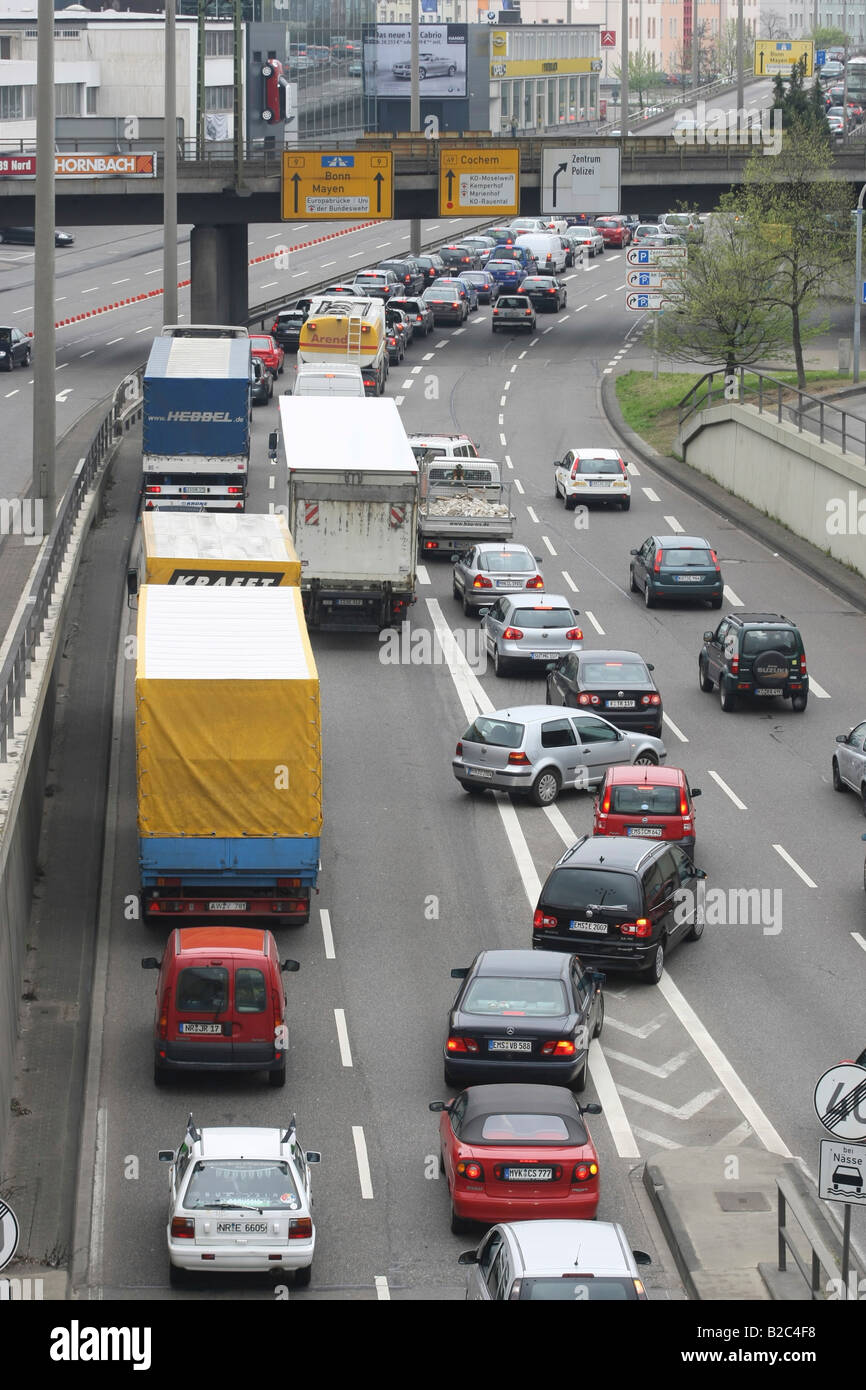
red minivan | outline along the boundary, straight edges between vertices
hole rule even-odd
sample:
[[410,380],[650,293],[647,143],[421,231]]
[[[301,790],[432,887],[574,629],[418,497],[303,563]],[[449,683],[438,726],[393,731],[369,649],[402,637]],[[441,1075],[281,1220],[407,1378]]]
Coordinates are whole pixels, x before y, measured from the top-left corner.
[[295,972],[300,968],[297,960],[280,960],[272,932],[240,926],[176,928],[170,935],[161,962],[154,957],[142,958],[142,968],[159,970],[154,1038],[154,1083],[163,1084],[170,1073],[190,1070],[267,1071],[271,1086],[285,1085],[287,1045],[286,1004],[281,971]]
[[702,793],[699,788],[690,788],[685,772],[677,767],[617,765],[609,768],[599,789],[594,809],[593,835],[635,837],[671,841],[678,844],[689,854],[693,853],[695,844],[695,820],[693,800]]

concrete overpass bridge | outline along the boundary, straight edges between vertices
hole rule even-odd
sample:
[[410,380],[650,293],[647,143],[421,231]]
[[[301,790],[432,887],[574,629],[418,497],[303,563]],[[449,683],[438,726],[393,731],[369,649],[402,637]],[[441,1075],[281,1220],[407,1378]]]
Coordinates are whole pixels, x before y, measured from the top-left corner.
[[[743,180],[743,169],[757,147],[746,143],[683,144],[670,135],[645,135],[626,138],[564,134],[497,139],[487,134],[440,141],[399,134],[393,137],[367,135],[356,140],[304,142],[292,149],[335,149],[343,152],[389,150],[394,154],[394,216],[399,219],[426,218],[438,215],[439,148],[447,146],[497,150],[507,143],[520,148],[520,214],[540,213],[540,180],[542,151],[545,145],[583,150],[621,148],[622,208],[648,215],[664,212],[685,198],[705,212],[714,209],[722,193]],[[204,321],[247,321],[247,225],[281,220],[281,158],[278,150],[252,150],[244,161],[241,182],[236,184],[234,163],[227,151],[198,161],[191,146],[183,146],[178,172],[178,222],[191,224],[191,313]],[[163,216],[161,178],[143,180],[58,178],[56,185],[56,218],[58,226],[160,224]],[[32,225],[34,218],[33,183],[15,178],[0,179],[0,226]],[[866,141],[853,140],[833,151],[836,177],[856,187],[866,181]]]

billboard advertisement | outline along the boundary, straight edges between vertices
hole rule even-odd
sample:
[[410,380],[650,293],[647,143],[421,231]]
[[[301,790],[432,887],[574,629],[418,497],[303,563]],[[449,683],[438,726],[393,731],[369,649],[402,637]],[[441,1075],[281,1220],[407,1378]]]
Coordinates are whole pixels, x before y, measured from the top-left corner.
[[[467,26],[463,24],[423,24],[419,25],[419,81],[421,98],[466,97],[467,42]],[[365,95],[369,97],[409,97],[411,80],[411,26],[406,24],[384,25],[373,26],[365,35],[363,53]]]

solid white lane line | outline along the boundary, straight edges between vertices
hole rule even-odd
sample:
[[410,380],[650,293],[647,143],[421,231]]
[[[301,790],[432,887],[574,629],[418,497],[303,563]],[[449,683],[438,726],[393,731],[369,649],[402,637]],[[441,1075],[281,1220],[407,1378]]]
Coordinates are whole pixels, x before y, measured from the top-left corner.
[[690,742],[688,738],[664,711],[662,717],[663,722],[669,727],[674,734],[681,742],[686,743]]
[[562,573],[563,578],[573,593],[580,593],[578,588],[567,571],[563,570]]
[[585,616],[591,623],[599,635],[605,635],[605,631],[599,623],[592,612],[589,610],[585,610]]
[[344,1067],[351,1068],[353,1064],[346,1023],[344,1010],[335,1008],[334,1012],[341,1060]]
[[743,601],[733,592],[728,585],[723,585],[723,594],[728,604],[734,607],[744,607]]
[[818,698],[827,699],[831,699],[830,694],[810,675],[809,680],[810,692]]
[[653,489],[645,487],[642,490],[649,501],[657,503],[661,500],[660,499]]
[[628,1158],[640,1158],[640,1152],[633,1132],[627,1118],[618,1092],[602,1049],[597,1039],[593,1039],[590,1044],[589,1055],[589,1068],[603,1112],[604,1119],[607,1124],[619,1157]]
[[374,1283],[378,1301],[390,1301],[391,1297],[387,1277],[377,1275],[374,1279]]
[[556,552],[551,542],[547,536],[543,534],[542,540],[548,551],[551,556],[556,557]]
[[514,479],[514,485],[516,489],[520,495],[524,495],[524,487],[519,479]]
[[718,773],[711,769],[707,772],[738,809],[746,811],[747,807],[740,799],[727,783],[722,779]]
[[320,909],[320,920],[324,943],[326,959],[335,959],[335,952],[329,910],[325,909]]
[[658,985],[658,989],[725,1088],[765,1148],[786,1158],[791,1156],[786,1145],[766,1115],[680,991],[665,970]]
[[528,505],[527,511],[532,521],[537,524],[539,523],[539,518],[532,507]]
[[773,847],[780,856],[798,875],[806,885],[812,888],[817,888],[817,884],[788,853],[780,844],[773,844]]
[[669,515],[665,515],[664,518],[665,522],[670,526],[672,532],[676,534],[684,534],[684,529],[678,521],[676,517]]
[[372,1199],[374,1194],[372,1186],[370,1168],[363,1126],[352,1126],[352,1133],[360,1182],[362,1199]]

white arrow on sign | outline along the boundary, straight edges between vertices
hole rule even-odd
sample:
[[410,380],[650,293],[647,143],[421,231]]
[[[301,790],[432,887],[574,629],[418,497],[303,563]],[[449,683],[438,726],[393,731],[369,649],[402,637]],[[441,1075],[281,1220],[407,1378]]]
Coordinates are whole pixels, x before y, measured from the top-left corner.
[[659,311],[664,307],[664,297],[658,292],[643,293],[633,292],[626,295],[626,308],[636,312]]
[[651,267],[687,260],[688,248],[684,246],[656,247],[649,247],[645,248],[632,246],[627,249],[626,256],[628,265]]
[[866,1068],[852,1063],[842,1063],[830,1069],[822,1075],[815,1088],[814,1101],[815,1110],[819,1120],[826,1129],[837,1138],[855,1141],[866,1139]]

